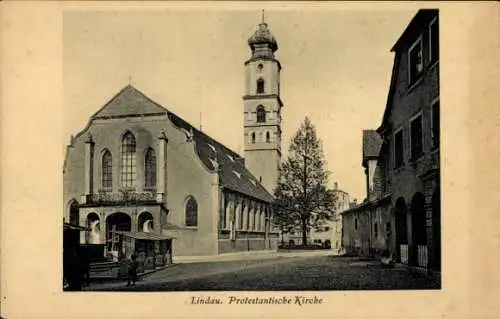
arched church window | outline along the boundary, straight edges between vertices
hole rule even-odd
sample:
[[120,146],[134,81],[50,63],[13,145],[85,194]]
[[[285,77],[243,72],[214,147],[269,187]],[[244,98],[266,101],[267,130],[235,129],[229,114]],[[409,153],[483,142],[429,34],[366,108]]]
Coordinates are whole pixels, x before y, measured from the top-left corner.
[[255,144],[256,139],[255,132],[252,132],[251,137],[252,144]]
[[262,79],[258,79],[257,82],[257,94],[263,94],[264,92],[265,81]]
[[270,133],[268,132],[266,132],[266,142],[269,143],[270,141]]
[[185,221],[185,225],[188,227],[195,227],[198,225],[197,220],[197,204],[196,200],[192,197],[190,197],[187,202],[186,204]]
[[264,108],[264,106],[260,105],[257,109],[257,122],[261,123],[262,122],[266,122],[266,112]]
[[102,190],[106,191],[108,192],[112,190],[112,156],[108,149],[103,153],[102,160]]
[[121,148],[121,181],[122,187],[127,188],[131,188],[135,186],[136,178],[136,142],[135,138],[132,133],[128,132],[123,136]]
[[145,158],[145,188],[148,189],[152,189],[156,187],[156,158],[155,151],[151,148],[150,148],[146,151]]

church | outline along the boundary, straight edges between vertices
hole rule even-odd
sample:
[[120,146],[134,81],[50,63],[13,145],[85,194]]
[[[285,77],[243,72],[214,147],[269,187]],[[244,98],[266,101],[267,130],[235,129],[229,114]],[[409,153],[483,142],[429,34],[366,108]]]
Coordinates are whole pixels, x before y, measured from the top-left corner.
[[280,98],[280,63],[275,56],[279,45],[263,20],[248,41],[252,56],[244,63],[246,81],[243,105],[244,158],[154,101],[132,85],[127,85],[91,116],[85,128],[71,139],[66,151],[64,163],[64,220],[86,228],[80,235],[80,243],[104,245],[105,254],[115,254],[114,235],[117,231],[171,239],[173,254],[177,256],[214,255],[233,252],[276,249],[278,240],[277,228],[273,225],[272,192],[276,184],[281,156],[281,110],[283,104]]

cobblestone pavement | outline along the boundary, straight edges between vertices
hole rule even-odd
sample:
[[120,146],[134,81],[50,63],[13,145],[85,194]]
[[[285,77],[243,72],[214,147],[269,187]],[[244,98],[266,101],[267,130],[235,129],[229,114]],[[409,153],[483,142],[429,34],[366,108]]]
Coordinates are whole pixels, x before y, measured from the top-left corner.
[[320,256],[318,257],[294,257],[259,260],[248,260],[224,262],[179,264],[146,276],[133,287],[125,287],[125,283],[94,284],[86,290],[106,291],[208,291],[227,290],[231,291],[256,290],[289,290],[376,290],[399,289],[440,289],[440,276],[430,276],[419,270],[410,270],[406,267],[385,268],[375,261],[364,261],[360,258],[332,256]]

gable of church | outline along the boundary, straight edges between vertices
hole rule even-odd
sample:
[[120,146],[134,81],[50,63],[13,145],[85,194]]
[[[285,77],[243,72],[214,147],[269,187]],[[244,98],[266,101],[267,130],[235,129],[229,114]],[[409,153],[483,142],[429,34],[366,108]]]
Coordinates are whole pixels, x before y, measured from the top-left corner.
[[144,94],[132,86],[128,84],[97,112],[91,117],[94,119],[123,117],[147,115],[157,115],[166,114],[167,110],[160,105],[150,99]]

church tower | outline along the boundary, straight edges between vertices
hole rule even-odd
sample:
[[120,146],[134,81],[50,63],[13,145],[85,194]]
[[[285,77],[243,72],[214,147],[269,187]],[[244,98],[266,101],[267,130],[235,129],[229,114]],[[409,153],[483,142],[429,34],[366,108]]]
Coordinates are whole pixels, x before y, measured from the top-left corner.
[[281,157],[281,110],[283,104],[280,98],[280,77],[281,65],[274,55],[278,48],[277,42],[265,23],[263,14],[262,20],[254,34],[249,38],[248,43],[251,49],[251,57],[245,63],[245,94],[243,98],[244,108],[244,149],[245,165],[261,182],[264,187],[272,194],[277,183],[279,166]]

